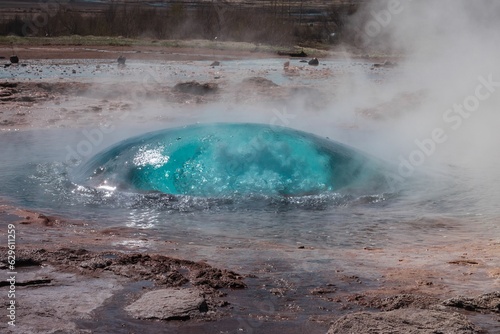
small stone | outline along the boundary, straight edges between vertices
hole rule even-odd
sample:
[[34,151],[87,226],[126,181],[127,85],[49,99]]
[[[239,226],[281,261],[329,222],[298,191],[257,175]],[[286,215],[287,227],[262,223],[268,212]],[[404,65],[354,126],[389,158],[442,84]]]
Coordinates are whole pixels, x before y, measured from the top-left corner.
[[316,58],[311,59],[308,63],[309,65],[314,66],[318,66],[319,64],[319,60]]
[[125,65],[126,59],[124,56],[119,56],[117,60],[118,64],[121,65]]

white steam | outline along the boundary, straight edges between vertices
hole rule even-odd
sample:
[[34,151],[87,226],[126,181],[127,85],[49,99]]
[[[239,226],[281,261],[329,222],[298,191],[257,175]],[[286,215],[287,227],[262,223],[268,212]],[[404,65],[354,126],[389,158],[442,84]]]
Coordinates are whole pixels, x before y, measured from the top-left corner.
[[[358,94],[354,97],[349,97],[353,104],[351,109],[378,101],[385,107],[389,117],[368,126],[376,129],[365,148],[392,161],[400,163],[402,158],[408,161],[412,155],[415,169],[436,168],[447,173],[448,168],[460,167],[463,179],[470,179],[472,188],[481,188],[485,193],[494,194],[500,179],[498,144],[500,140],[499,122],[500,90],[500,77],[498,32],[500,28],[500,3],[493,1],[477,1],[455,0],[425,1],[373,1],[355,16],[351,24],[357,27],[364,46],[373,53],[394,52],[402,55],[399,68],[393,77],[379,85],[373,85],[362,79],[355,84],[365,89],[365,94]],[[398,113],[393,113],[392,107],[400,102],[398,96],[410,102]],[[440,141],[432,143],[434,133]]]
[[[448,175],[451,170],[460,170],[459,177],[470,181],[468,189],[483,189],[486,194],[494,194],[500,178],[500,169],[495,168],[500,161],[497,145],[500,141],[499,121],[500,91],[500,46],[497,35],[500,30],[500,3],[493,1],[439,0],[390,0],[386,1],[372,1],[351,17],[348,27],[358,31],[358,39],[362,45],[359,54],[380,55],[376,61],[383,62],[386,56],[398,55],[389,59],[399,65],[374,80],[379,70],[348,70],[363,61],[354,58],[342,68],[336,68],[318,80],[322,92],[334,97],[320,108],[306,107],[318,101],[313,92],[279,97],[270,105],[262,97],[274,88],[259,90],[237,85],[247,76],[272,76],[274,71],[283,71],[283,59],[272,60],[267,73],[257,73],[232,70],[222,62],[222,67],[212,68],[207,65],[198,72],[179,73],[184,80],[212,81],[215,76],[223,76],[219,82],[229,81],[221,85],[222,98],[215,102],[173,107],[169,104],[161,111],[155,103],[145,106],[143,111],[146,120],[153,115],[162,121],[172,119],[168,124],[158,124],[162,127],[199,122],[247,122],[270,123],[304,130],[344,142],[401,166],[404,174],[432,169]],[[316,74],[306,69],[299,74],[309,73],[313,89]],[[182,78],[178,76],[164,84],[171,86]],[[160,81],[164,80],[163,74],[158,74]],[[317,70],[326,69],[320,65]]]

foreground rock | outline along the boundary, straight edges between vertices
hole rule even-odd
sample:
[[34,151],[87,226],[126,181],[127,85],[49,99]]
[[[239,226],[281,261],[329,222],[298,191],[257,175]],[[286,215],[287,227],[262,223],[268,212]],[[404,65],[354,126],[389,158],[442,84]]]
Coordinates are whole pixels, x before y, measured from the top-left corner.
[[460,296],[443,301],[442,305],[448,306],[466,309],[466,310],[480,312],[491,312],[500,313],[500,291],[494,291],[496,292],[487,293],[473,298],[469,297]]
[[[16,265],[28,263],[35,266],[46,264],[51,264],[67,271],[77,270],[81,275],[94,276],[104,272],[111,273],[134,281],[145,280],[152,280],[157,286],[176,287],[188,283],[207,293],[222,288],[241,289],[247,287],[243,281],[243,277],[238,274],[228,270],[215,268],[205,263],[178,259],[156,254],[126,254],[118,252],[91,252],[84,249],[76,249],[63,248],[53,251],[43,249],[19,250],[16,254]],[[8,264],[7,259],[0,260],[4,265]],[[0,247],[0,251],[7,249]]]
[[207,303],[197,290],[191,289],[180,289],[171,288],[152,291],[146,293],[136,301],[125,308],[126,311],[135,318],[140,319],[182,320],[188,319],[197,314],[208,311]]
[[327,334],[345,334],[349,333],[362,334],[391,334],[395,333],[418,334],[470,334],[481,333],[481,331],[460,314],[429,310],[405,309],[400,309],[392,311],[379,313],[369,312],[360,312],[346,315],[334,322]]
[[[21,249],[16,249],[16,267],[23,267],[16,280],[16,327],[11,326],[5,321],[0,323],[0,333],[90,333],[89,328],[95,329],[100,326],[115,326],[108,323],[115,317],[128,321],[133,317],[140,319],[196,319],[205,321],[219,319],[225,312],[220,309],[230,304],[222,299],[228,293],[218,290],[222,288],[245,288],[240,275],[227,270],[215,268],[205,263],[178,259],[155,254],[140,254],[116,252],[91,252],[82,248],[78,249],[61,248],[56,250],[38,249],[31,249],[24,245]],[[5,279],[0,280],[0,288],[10,287],[10,282],[6,280],[8,267],[7,247],[0,247],[0,272],[3,271]],[[133,303],[123,296],[152,287],[159,289],[146,293]],[[0,317],[6,320],[9,311],[6,304],[0,310]],[[29,218],[30,226],[38,225],[48,228],[43,222],[34,222],[35,218]],[[115,333],[116,331],[101,327],[99,333]],[[20,224],[16,226],[20,230],[25,224]],[[58,222],[59,228],[65,222]]]
[[[0,333],[87,333],[80,329],[79,322],[83,320],[91,321],[95,311],[103,306],[114,294],[118,294],[126,281],[122,278],[106,272],[101,273],[98,277],[91,277],[67,271],[63,272],[51,265],[42,266],[25,262],[19,262],[23,268],[17,277],[15,294],[16,302],[16,326],[11,326],[5,321],[0,322]],[[0,308],[0,317],[7,320],[9,312],[6,305]],[[1,281],[0,285],[5,286],[6,281]],[[2,277],[7,277],[5,271]]]

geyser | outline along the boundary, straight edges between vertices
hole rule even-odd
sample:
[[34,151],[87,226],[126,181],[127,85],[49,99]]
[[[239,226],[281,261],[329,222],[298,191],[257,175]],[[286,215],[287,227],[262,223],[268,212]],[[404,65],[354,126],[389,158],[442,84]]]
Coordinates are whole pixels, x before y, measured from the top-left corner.
[[153,191],[176,195],[185,195],[203,197],[220,197],[240,195],[291,196],[313,195],[350,189],[365,188],[384,181],[379,163],[356,150],[336,142],[303,132],[287,128],[256,124],[203,124],[163,130],[125,140],[93,157],[78,170],[77,181],[93,187],[111,190],[118,189],[129,191],[149,192]]

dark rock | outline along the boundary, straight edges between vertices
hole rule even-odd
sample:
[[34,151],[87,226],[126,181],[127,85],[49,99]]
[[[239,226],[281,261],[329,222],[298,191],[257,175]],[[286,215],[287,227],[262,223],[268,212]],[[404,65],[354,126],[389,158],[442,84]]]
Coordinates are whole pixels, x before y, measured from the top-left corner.
[[5,88],[16,88],[18,85],[18,83],[12,82],[2,82],[1,84],[0,82],[0,87]]
[[42,264],[39,262],[29,258],[19,258],[21,259],[16,259],[16,267],[28,267],[39,266]]
[[208,307],[205,300],[197,290],[193,289],[183,289],[170,288],[151,291],[144,294],[136,301],[125,308],[134,318],[141,319],[183,320],[188,319],[194,314],[208,311]]
[[219,66],[220,64],[220,62],[219,61],[215,61],[213,62],[212,62],[210,66]]
[[347,333],[366,334],[372,334],[374,333],[383,334],[401,333],[410,334],[478,334],[483,332],[473,324],[467,320],[465,316],[455,313],[431,310],[408,309],[410,308],[378,313],[372,312],[361,312],[349,314],[342,317],[335,321],[330,328],[327,334],[343,334]]
[[16,64],[19,63],[19,57],[17,55],[14,55],[10,56],[10,61],[12,64]]
[[124,56],[119,56],[117,60],[118,64],[121,65],[125,65],[126,59]]
[[376,68],[381,68],[385,67],[388,68],[392,68],[397,66],[397,63],[386,60],[382,63],[374,63],[371,68],[373,69]]
[[461,265],[475,265],[480,264],[477,261],[464,259],[459,259],[461,260],[455,260],[447,262],[450,264]]
[[206,286],[215,289],[225,288],[238,289],[242,289],[246,288],[246,284],[241,280],[242,276],[234,272],[227,270],[223,269],[211,268],[204,268],[194,272],[194,279],[192,279],[192,284],[195,286]]
[[453,307],[460,308],[472,311],[481,312],[489,312],[500,313],[500,290],[495,292],[487,293],[473,298],[469,297],[459,296],[454,298],[448,299],[442,302],[443,305]]
[[187,82],[179,83],[174,86],[174,91],[191,94],[198,95],[204,95],[212,93],[215,93],[218,89],[218,85],[215,83],[206,83],[202,84],[195,81],[190,81],[192,82]]
[[300,52],[288,52],[278,51],[278,55],[294,57],[307,57],[307,55],[303,50]]
[[316,58],[311,59],[308,63],[309,65],[314,66],[318,66],[319,64],[319,60]]

